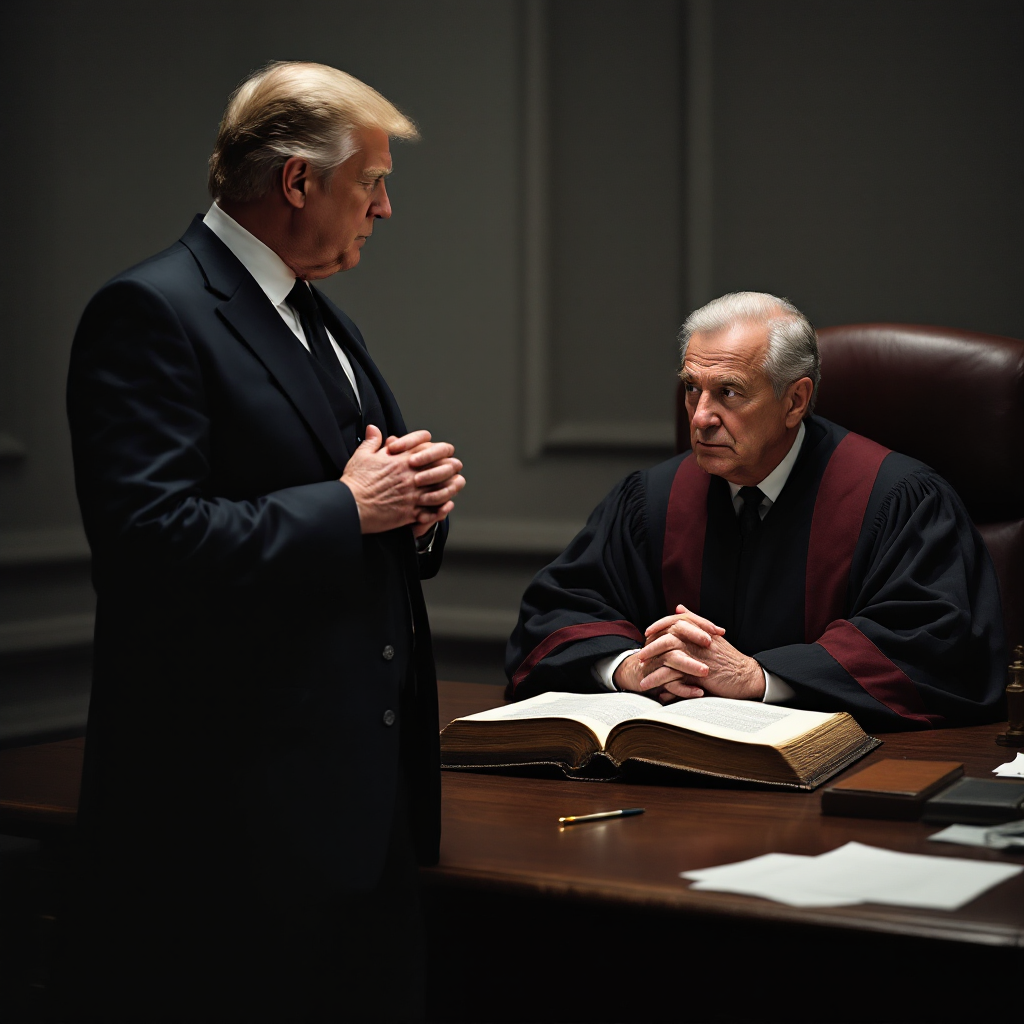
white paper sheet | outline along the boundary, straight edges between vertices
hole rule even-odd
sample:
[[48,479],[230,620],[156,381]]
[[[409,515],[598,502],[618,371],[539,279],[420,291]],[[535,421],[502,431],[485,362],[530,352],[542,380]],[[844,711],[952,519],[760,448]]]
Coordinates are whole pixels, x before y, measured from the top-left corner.
[[800,890],[799,880],[815,858],[807,856],[771,853],[747,861],[681,873],[681,877],[695,881],[691,889],[701,891],[717,891],[764,897],[795,906],[840,906],[858,903],[859,899],[842,896],[830,898],[820,893],[805,893]]
[[983,847],[987,846],[988,826],[981,826],[962,824],[953,824],[938,832],[928,836],[928,841],[945,842],[963,845]]
[[1000,765],[993,770],[993,774],[1002,777],[1024,777],[1024,752],[1018,752],[1014,760]]
[[954,843],[963,845],[987,847],[995,849],[1011,849],[1024,848],[1024,819],[995,826],[980,826],[965,824],[954,824],[928,837],[929,841]]
[[735,864],[682,873],[682,877],[695,880],[692,889],[703,891],[723,891],[758,896],[794,906],[839,906],[867,902],[956,911],[988,889],[1023,871],[1020,865],[901,853],[852,842],[818,857],[772,854]]
[[770,871],[779,868],[800,865],[814,858],[808,856],[779,853],[769,853],[746,861],[694,870],[680,873],[680,877],[692,880],[702,881],[706,879],[724,879],[733,876],[739,877],[746,876],[750,877],[762,870]]

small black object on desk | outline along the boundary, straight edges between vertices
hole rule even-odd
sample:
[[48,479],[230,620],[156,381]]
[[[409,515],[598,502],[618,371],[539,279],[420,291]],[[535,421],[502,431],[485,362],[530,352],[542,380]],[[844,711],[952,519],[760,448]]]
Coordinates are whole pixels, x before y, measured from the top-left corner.
[[1024,747],[1024,646],[1018,645],[1014,650],[1015,659],[1009,666],[1011,681],[1006,688],[1008,723],[1007,731],[996,736],[996,742],[1001,745],[1011,747]]
[[1024,779],[988,779],[963,777],[925,802],[922,816],[922,820],[928,823],[952,823],[992,825],[1024,819]]

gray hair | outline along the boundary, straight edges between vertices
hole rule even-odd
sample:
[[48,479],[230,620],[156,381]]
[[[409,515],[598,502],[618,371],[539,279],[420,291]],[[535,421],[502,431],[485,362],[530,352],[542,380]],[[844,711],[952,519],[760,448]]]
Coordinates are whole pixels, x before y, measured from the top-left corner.
[[735,292],[723,295],[691,313],[678,332],[682,361],[685,357],[690,339],[694,333],[711,334],[726,329],[736,322],[747,322],[767,326],[768,345],[763,367],[778,400],[790,385],[804,377],[811,378],[813,388],[807,414],[813,411],[820,380],[820,358],[815,329],[805,315],[786,299],[762,292]]
[[325,65],[302,62],[274,62],[252,74],[231,94],[210,160],[209,189],[213,198],[245,202],[260,198],[270,190],[275,175],[291,156],[303,157],[327,184],[334,170],[357,151],[356,133],[361,129],[379,128],[393,138],[412,139],[419,137],[414,123],[371,87],[340,70]]

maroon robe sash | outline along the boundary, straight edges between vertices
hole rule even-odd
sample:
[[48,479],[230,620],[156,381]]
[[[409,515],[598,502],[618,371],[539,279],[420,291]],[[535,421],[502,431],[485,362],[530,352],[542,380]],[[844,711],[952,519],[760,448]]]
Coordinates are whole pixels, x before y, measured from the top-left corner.
[[859,435],[848,433],[839,442],[826,467],[816,496],[807,555],[805,597],[805,641],[811,643],[821,637],[829,623],[844,616],[854,551],[863,529],[865,512],[878,471],[889,450]]
[[662,580],[666,614],[672,614],[678,604],[682,604],[689,610],[699,613],[703,557],[707,524],[707,503],[711,475],[699,468],[695,457],[692,453],[680,463],[674,478],[667,507],[663,552]]
[[541,660],[557,648],[569,643],[596,636],[623,636],[643,644],[645,636],[631,623],[623,619],[609,622],[597,621],[567,626],[554,631],[535,647],[519,667],[512,678],[512,688],[513,692]]
[[945,717],[927,711],[919,692],[911,679],[878,649],[876,645],[848,620],[837,620],[831,624],[817,641],[868,694],[904,719],[930,727],[942,725]]

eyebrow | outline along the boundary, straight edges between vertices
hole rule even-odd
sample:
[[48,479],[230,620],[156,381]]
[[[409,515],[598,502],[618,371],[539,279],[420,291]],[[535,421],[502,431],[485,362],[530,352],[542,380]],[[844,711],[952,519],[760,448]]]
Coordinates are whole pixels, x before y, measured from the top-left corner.
[[725,387],[742,388],[749,387],[750,380],[740,375],[725,375],[716,377],[712,374],[706,375],[703,379],[684,368],[680,374],[680,379],[685,383],[699,384],[705,389],[712,387]]
[[388,176],[392,173],[391,169],[383,167],[376,168],[366,168],[363,173],[363,176],[367,178],[384,178]]

